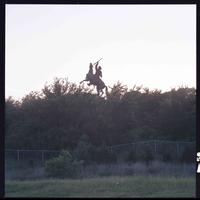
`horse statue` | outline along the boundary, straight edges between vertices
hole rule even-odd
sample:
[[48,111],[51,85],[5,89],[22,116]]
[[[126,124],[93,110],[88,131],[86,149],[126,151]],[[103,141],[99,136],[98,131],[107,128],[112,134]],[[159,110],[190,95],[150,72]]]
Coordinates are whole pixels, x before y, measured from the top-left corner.
[[93,85],[96,86],[96,89],[99,96],[102,96],[104,93],[103,89],[105,88],[106,93],[107,95],[108,89],[104,82],[98,77],[94,74],[92,75],[88,73],[86,76],[86,77],[82,82],[81,80],[80,84],[84,82],[84,81],[88,82],[87,81],[91,82],[87,84],[89,85]]

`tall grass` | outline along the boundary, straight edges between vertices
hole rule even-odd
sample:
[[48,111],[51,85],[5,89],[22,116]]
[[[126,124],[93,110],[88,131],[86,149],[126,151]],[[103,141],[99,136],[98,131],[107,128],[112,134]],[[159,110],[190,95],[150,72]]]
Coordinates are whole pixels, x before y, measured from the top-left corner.
[[74,180],[53,180],[27,181],[6,181],[6,197],[195,197],[195,179],[182,177],[177,178],[173,177],[138,176],[134,176],[114,177],[113,176],[109,177],[93,178]]
[[80,177],[87,178],[93,177],[110,176],[118,176],[137,175],[142,175],[149,176],[147,175],[160,176],[169,176],[182,177],[195,176],[195,165],[189,164],[176,164],[166,163],[158,161],[154,161],[146,165],[147,164],[141,162],[135,163],[128,163],[108,164],[92,165],[88,166],[83,169]]
[[8,180],[28,180],[39,179],[44,178],[44,165],[40,162],[36,162],[35,160],[35,163],[24,160],[22,161],[13,160],[9,159],[10,160],[5,160],[5,179]]
[[[153,161],[148,164],[140,162],[134,163],[126,163],[104,164],[95,164],[89,165],[82,167],[77,177],[78,178],[90,178],[94,177],[115,176],[127,176],[131,175],[138,176],[136,175],[149,176],[163,176],[167,177],[171,176],[178,177],[187,177],[192,176],[194,177],[196,173],[195,168],[195,164],[168,163],[159,161]],[[12,166],[7,164],[6,168],[5,173],[6,180],[25,180],[42,179],[46,178],[44,168],[42,165],[38,165],[32,166],[26,164],[18,163],[16,164],[12,163]]]

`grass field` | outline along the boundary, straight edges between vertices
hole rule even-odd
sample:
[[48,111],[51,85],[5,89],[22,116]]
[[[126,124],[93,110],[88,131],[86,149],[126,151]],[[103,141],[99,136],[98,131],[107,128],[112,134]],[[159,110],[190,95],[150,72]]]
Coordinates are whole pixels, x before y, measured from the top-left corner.
[[186,178],[182,177],[177,178],[173,177],[156,177],[150,176],[146,177],[142,176],[128,176],[126,177],[110,177],[94,178],[78,180],[49,180],[27,181],[6,181],[5,186],[5,196],[8,197],[195,197],[195,177]]

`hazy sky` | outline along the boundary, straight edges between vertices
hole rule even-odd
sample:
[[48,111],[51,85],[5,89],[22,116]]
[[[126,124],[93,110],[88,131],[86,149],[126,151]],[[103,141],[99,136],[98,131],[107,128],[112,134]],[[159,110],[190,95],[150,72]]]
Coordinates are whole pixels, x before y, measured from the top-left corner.
[[111,86],[119,80],[130,88],[135,84],[153,89],[157,88],[163,91],[169,90],[173,87],[177,87],[183,85],[190,87],[196,87],[196,5],[104,5],[36,5],[10,4],[6,6],[6,63],[5,67],[6,73],[6,97],[11,96],[16,98],[20,98],[32,91],[40,91],[43,87],[45,82],[52,83],[54,77],[67,78],[71,82],[79,83],[85,76],[88,71],[90,62],[94,62],[101,58],[100,65],[102,66],[103,78],[102,78],[106,85]]

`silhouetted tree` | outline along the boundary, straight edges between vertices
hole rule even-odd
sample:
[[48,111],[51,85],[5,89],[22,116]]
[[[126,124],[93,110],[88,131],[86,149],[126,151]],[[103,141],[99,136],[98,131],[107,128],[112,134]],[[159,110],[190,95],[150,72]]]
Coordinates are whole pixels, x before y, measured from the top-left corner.
[[52,84],[46,84],[40,92],[32,92],[26,96],[19,102],[10,97],[6,101],[6,148],[41,149],[64,149],[71,150],[75,149],[80,142],[83,135],[87,136],[90,144],[96,149],[102,147],[102,145],[111,145],[131,142],[139,140],[154,139],[190,140],[195,138],[195,121],[196,91],[194,88],[182,87],[163,93],[159,90],[152,90],[135,85],[130,90],[119,82],[112,87],[106,99],[98,96],[87,86],[70,83],[67,79],[55,78]]

